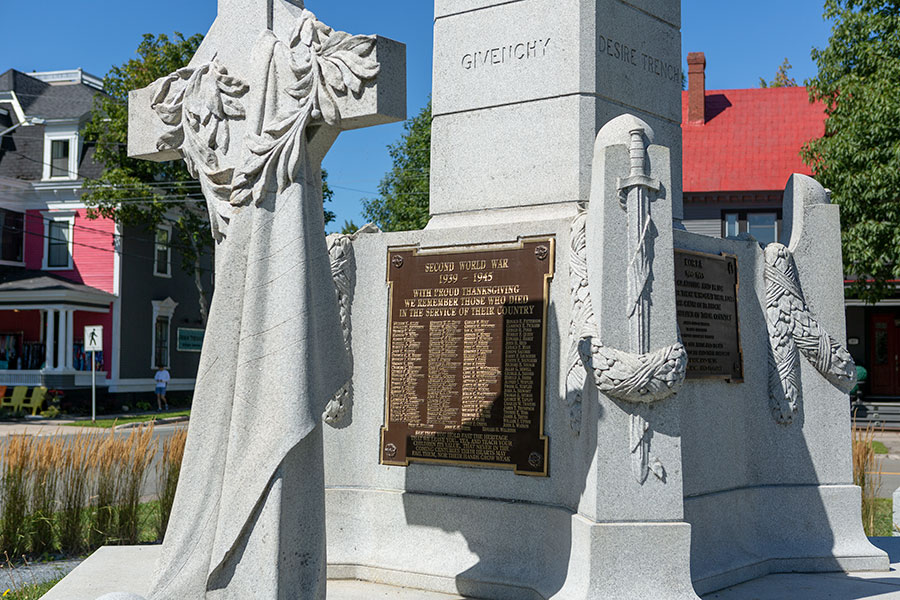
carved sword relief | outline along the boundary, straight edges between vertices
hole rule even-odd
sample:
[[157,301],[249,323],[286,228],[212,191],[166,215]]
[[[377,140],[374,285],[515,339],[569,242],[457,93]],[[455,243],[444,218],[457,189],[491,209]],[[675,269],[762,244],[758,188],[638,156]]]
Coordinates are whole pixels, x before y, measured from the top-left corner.
[[[572,315],[569,329],[570,339],[570,366],[567,376],[567,400],[571,425],[576,434],[580,432],[584,383],[588,374],[601,393],[621,401],[647,404],[663,400],[673,395],[683,385],[687,364],[687,353],[680,342],[654,352],[650,351],[649,323],[650,317],[650,288],[652,280],[652,234],[651,193],[660,191],[660,184],[646,175],[646,151],[643,140],[643,129],[630,131],[631,176],[619,180],[619,200],[629,216],[628,257],[628,300],[627,315],[633,353],[606,347],[599,340],[599,332],[589,289],[586,228],[587,214],[585,206],[581,206],[572,226],[570,264]],[[651,427],[644,418],[635,412],[631,416],[630,443],[635,477],[642,485],[651,472],[664,481],[664,467],[650,452]]]

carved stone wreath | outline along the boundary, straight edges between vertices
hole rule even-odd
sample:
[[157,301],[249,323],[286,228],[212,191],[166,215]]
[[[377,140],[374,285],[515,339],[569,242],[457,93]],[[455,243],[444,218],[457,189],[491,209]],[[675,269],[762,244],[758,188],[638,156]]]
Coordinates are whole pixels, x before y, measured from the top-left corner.
[[673,395],[683,385],[687,364],[686,350],[680,342],[649,354],[638,355],[603,346],[597,339],[599,333],[589,291],[586,252],[586,229],[587,211],[582,205],[572,225],[570,260],[570,272],[572,311],[569,334],[570,338],[570,366],[567,376],[567,402],[570,413],[570,425],[577,434],[581,429],[582,397],[586,375],[590,373],[599,391],[614,398],[631,403],[650,403],[660,401]]
[[856,383],[855,363],[847,350],[833,339],[818,323],[805,301],[791,251],[782,244],[772,243],[765,248],[766,313],[770,344],[769,363],[769,397],[774,418],[779,424],[790,425],[798,411],[802,397],[799,355],[803,355],[826,379],[843,392],[848,392]]

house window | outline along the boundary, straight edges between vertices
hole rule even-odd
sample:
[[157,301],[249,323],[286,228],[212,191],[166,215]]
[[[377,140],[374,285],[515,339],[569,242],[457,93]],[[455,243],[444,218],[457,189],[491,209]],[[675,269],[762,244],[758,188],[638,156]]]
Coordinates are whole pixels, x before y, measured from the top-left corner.
[[67,267],[69,262],[69,254],[68,250],[69,244],[69,224],[64,221],[57,221],[49,223],[48,251],[47,266],[53,268],[60,268]]
[[154,356],[155,366],[160,366],[169,367],[169,337],[170,321],[168,317],[160,316],[156,318],[155,329],[155,335]]
[[153,326],[152,331],[152,345],[151,368],[155,369],[160,366],[170,368],[171,322],[178,303],[170,298],[160,301],[152,301],[153,312],[152,319]]
[[43,269],[73,269],[72,255],[73,249],[73,228],[75,213],[71,212],[61,213],[57,211],[46,211],[41,213],[44,219],[44,248]]
[[780,236],[782,216],[780,211],[764,210],[757,210],[723,211],[722,218],[722,234],[724,238],[736,237],[743,233],[748,233],[761,243],[766,244],[776,242]]
[[727,213],[724,220],[725,224],[725,230],[724,237],[736,237],[740,234],[739,221],[739,213]]
[[70,140],[51,140],[51,151],[50,178],[69,177],[70,155]]
[[155,241],[154,264],[154,275],[161,277],[171,277],[171,226],[159,226],[156,230]]
[[71,124],[67,124],[48,126],[45,130],[43,156],[44,163],[42,177],[43,181],[60,180],[78,180],[78,160],[81,147],[77,124]]
[[4,209],[0,209],[0,261],[19,264],[24,261],[24,214]]

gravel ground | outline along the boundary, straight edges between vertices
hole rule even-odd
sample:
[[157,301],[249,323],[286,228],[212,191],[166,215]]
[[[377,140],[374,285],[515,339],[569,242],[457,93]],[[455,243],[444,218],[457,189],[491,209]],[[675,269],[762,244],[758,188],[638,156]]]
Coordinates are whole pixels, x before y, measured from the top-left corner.
[[35,563],[23,566],[10,567],[7,565],[0,567],[0,596],[6,589],[16,589],[22,585],[37,584],[61,578],[66,575],[81,563],[83,559],[70,559],[44,563]]

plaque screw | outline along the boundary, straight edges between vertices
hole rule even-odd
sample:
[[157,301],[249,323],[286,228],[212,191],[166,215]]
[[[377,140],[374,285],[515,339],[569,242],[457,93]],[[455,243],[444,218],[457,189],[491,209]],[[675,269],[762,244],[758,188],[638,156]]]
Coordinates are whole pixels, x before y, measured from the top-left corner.
[[535,248],[535,254],[539,261],[543,261],[547,259],[549,255],[549,248],[544,245],[540,245]]
[[[396,457],[398,449],[393,443],[388,443],[385,447],[384,451],[385,455],[388,459],[392,459]],[[394,258],[400,258],[399,256]],[[402,258],[401,261],[402,263]]]
[[402,268],[404,261],[403,257],[398,255],[395,255],[391,260],[392,265],[396,268]]
[[542,460],[542,455],[537,452],[532,452],[529,456],[528,461],[529,465],[534,468],[538,468],[541,464]]

